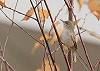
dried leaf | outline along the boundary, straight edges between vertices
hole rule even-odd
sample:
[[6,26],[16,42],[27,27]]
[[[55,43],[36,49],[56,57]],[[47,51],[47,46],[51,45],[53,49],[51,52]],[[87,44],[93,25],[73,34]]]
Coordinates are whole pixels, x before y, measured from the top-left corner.
[[5,2],[5,0],[0,0],[0,4],[2,7],[6,7]]
[[88,4],[89,9],[93,12],[94,11],[99,11],[100,13],[100,5],[99,0],[90,0]]
[[32,7],[27,11],[26,16],[23,16],[25,17],[21,20],[26,20],[26,21],[33,15],[34,11]]
[[93,14],[97,17],[98,21],[100,18],[100,5],[99,0],[90,0],[88,4],[89,9],[91,10]]
[[40,45],[40,43],[36,42],[35,41],[34,47],[32,49],[31,54],[34,54],[36,50]]
[[[55,67],[50,63],[49,65],[49,61],[47,59],[44,61],[45,65],[45,71],[51,71],[50,66],[50,64],[51,64],[52,70],[53,71],[55,71],[54,68]],[[44,71],[44,65],[43,67],[44,64],[42,62],[42,68],[40,69],[35,70],[37,71]],[[58,65],[56,63],[57,71],[60,71],[60,69]],[[50,62],[51,62],[51,61],[50,60]]]
[[93,12],[93,13],[99,21],[100,18],[100,13],[96,11]]
[[84,2],[84,0],[78,0],[79,6],[81,8]]
[[89,32],[90,34],[91,35],[95,37],[100,40],[100,36],[98,35],[94,32]]
[[39,9],[40,20],[43,22],[44,22],[46,18],[47,20],[49,16],[48,11],[47,11],[43,9]]
[[57,26],[59,25],[59,21],[58,20],[55,24],[54,22],[55,26]]
[[[47,33],[46,32],[45,36],[47,40],[51,39],[53,37]],[[44,39],[44,37],[42,36],[40,36],[40,40],[43,41]]]
[[[60,24],[58,20],[57,22],[53,23],[55,24],[55,27],[59,25]],[[51,28],[49,32],[50,33],[52,31],[53,27],[52,25]]]
[[76,20],[73,22],[74,26],[77,25],[80,20],[79,18],[78,20]]
[[90,35],[95,37],[96,38],[100,40],[100,36],[96,34],[96,33],[86,29],[82,28],[82,29],[87,31]]
[[[57,40],[56,33],[55,33],[52,38],[50,42],[51,45],[53,45],[55,41],[56,43]],[[58,35],[60,36],[62,32],[62,28],[58,30]]]

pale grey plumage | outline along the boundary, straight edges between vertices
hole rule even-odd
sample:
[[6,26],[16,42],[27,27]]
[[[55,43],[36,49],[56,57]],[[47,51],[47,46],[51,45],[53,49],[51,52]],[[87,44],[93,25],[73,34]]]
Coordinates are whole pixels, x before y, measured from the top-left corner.
[[68,20],[69,21],[65,21],[61,20],[63,23],[63,28],[61,36],[61,38],[64,43],[69,49],[70,50],[72,51],[73,57],[73,61],[77,62],[76,61],[76,51],[77,47],[75,37],[74,26],[72,22]]

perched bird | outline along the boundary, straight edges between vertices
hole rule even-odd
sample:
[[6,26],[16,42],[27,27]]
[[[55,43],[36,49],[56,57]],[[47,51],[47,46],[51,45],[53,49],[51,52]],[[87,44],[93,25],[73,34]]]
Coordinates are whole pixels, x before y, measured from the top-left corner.
[[75,38],[74,26],[72,22],[70,20],[66,21],[61,20],[63,23],[63,28],[62,32],[61,37],[62,42],[66,45],[67,48],[68,46],[68,51],[71,51],[72,55],[72,58],[75,63],[76,61],[76,52],[77,46]]

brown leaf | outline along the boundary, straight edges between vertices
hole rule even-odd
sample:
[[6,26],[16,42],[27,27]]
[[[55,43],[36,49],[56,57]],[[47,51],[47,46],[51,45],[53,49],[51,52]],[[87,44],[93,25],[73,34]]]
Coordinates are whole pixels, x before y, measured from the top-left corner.
[[35,41],[34,47],[32,49],[31,54],[34,54],[36,50],[40,45],[40,43],[36,42]]
[[[55,71],[54,68],[53,64],[50,63],[49,65],[49,62],[46,58],[43,64],[42,62],[42,67],[41,68],[36,70],[37,71],[44,71],[44,66],[43,66],[45,62],[45,71],[51,71],[50,64],[52,68],[52,71]],[[60,69],[58,65],[56,63],[57,71],[60,71]],[[51,61],[50,60],[50,62],[51,62]]]
[[43,22],[44,22],[46,18],[47,20],[49,16],[48,11],[47,11],[43,9],[39,9],[40,20]]
[[96,38],[100,40],[100,36],[95,33],[95,32],[82,28],[82,29],[87,31],[90,35],[95,37]]
[[2,7],[6,7],[5,2],[5,0],[0,0],[0,4]]
[[74,26],[77,25],[80,20],[79,18],[78,20],[76,20],[73,22]]
[[[53,23],[55,24],[55,27],[59,25],[60,24],[58,20],[57,22]],[[52,31],[53,27],[52,25],[51,28],[49,32],[50,33]]]
[[100,5],[99,0],[90,0],[88,4],[88,6],[92,13],[96,16],[99,21],[100,17]]
[[[50,42],[51,45],[55,44],[54,43],[55,41],[56,43],[57,39],[56,33],[55,33],[52,38]],[[62,32],[62,28],[58,29],[60,30],[56,30],[58,31],[58,35],[60,36]]]
[[99,11],[100,13],[100,5],[99,0],[90,0],[88,4],[89,9],[93,12],[94,11]]
[[81,8],[84,2],[84,0],[78,0],[79,6]]
[[100,19],[100,13],[97,11],[95,11],[91,12],[95,15],[98,20]]
[[94,32],[90,32],[92,31],[89,32],[91,36],[93,36],[98,39],[100,40],[100,36],[98,35]]
[[26,20],[26,21],[33,15],[34,11],[32,7],[27,11],[26,16],[23,16],[25,17],[21,20]]
[[[46,32],[45,36],[47,40],[51,39],[53,37],[47,33]],[[42,36],[40,36],[40,40],[43,41],[44,39],[44,37]]]

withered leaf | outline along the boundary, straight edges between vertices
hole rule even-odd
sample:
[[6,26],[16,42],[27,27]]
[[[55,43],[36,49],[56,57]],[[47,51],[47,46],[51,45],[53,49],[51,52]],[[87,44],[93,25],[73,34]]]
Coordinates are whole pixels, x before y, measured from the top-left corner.
[[[55,44],[54,43],[55,41],[56,43],[57,39],[56,33],[55,33],[52,38],[50,42],[51,45]],[[56,30],[58,31],[58,35],[60,36],[62,32],[62,28],[58,29],[60,30]]]
[[92,13],[96,16],[99,21],[100,17],[100,5],[99,0],[90,0],[88,4],[88,6]]
[[[51,39],[53,37],[47,33],[46,32],[45,36],[47,40]],[[43,41],[44,39],[44,37],[42,36],[40,36],[40,40]]]
[[79,6],[81,8],[84,2],[84,0],[78,0]]
[[91,12],[95,15],[98,20],[100,19],[100,13],[97,11],[95,11]]
[[[55,24],[55,27],[59,25],[60,24],[58,20],[57,22],[53,23]],[[52,31],[53,27],[52,25],[51,28],[49,32],[50,33]]]
[[[42,62],[42,67],[41,68],[36,70],[37,71],[44,71],[44,62],[45,64],[45,71],[51,71],[50,65],[48,60],[46,59],[45,59],[43,64]],[[60,67],[56,64],[57,70],[58,71],[60,71]],[[52,69],[52,71],[54,71],[54,67],[52,63],[51,65]]]
[[5,2],[5,0],[0,0],[0,4],[2,7],[6,7]]
[[23,19],[21,20],[26,20],[26,21],[33,15],[34,11],[32,7],[27,11],[27,12]]
[[41,9],[39,9],[40,20],[43,22],[46,20],[44,19],[48,19],[49,15],[47,10]]
[[39,42],[35,42],[34,45],[34,47],[32,49],[31,54],[34,54],[36,50],[40,45],[40,43]]
[[80,20],[79,18],[78,20],[76,20],[73,22],[74,26],[77,25]]

